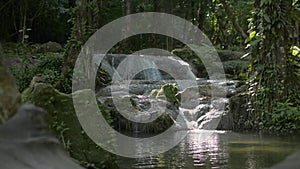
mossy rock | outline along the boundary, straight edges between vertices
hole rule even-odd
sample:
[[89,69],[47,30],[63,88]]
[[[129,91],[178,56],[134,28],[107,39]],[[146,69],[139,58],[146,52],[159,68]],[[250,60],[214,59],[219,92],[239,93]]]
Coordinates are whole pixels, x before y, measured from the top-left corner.
[[191,49],[187,47],[183,47],[183,48],[174,49],[171,53],[179,57],[186,62],[192,67],[192,72],[198,77],[206,77],[208,74],[206,70],[204,65],[201,60]]
[[158,89],[153,89],[150,93],[149,97],[152,98],[156,98],[157,95],[159,91]]
[[237,60],[231,60],[229,61],[223,62],[223,65],[225,73],[235,79],[240,79],[240,77],[239,77],[241,73],[246,72],[246,69],[248,65],[248,62],[247,61]]
[[50,41],[50,42],[45,43],[41,45],[36,44],[31,47],[33,52],[35,53],[39,53],[54,52],[62,52],[63,50],[62,46],[59,43],[53,42]]
[[[239,59],[245,54],[244,52],[228,50],[217,50],[218,55],[223,64],[225,71],[229,76],[226,77],[235,77],[241,72],[243,67],[247,62]],[[193,73],[198,77],[204,77],[204,78],[208,76],[208,74],[205,66],[201,60],[196,54],[196,53],[189,48],[187,47],[182,47],[184,48],[175,49],[171,52],[174,54],[179,57],[183,60],[190,64],[193,69]],[[207,62],[212,63],[216,62],[216,60],[213,60],[214,57],[210,57],[210,56],[215,54],[214,50],[209,48],[210,47],[203,47],[196,51],[199,55],[200,53],[202,57],[204,57]]]
[[[125,96],[121,97],[109,97],[104,100],[103,103],[105,107],[111,110],[111,114],[114,119],[113,126],[115,126],[115,129],[124,134],[133,133],[137,131],[140,132],[148,134],[157,134],[162,132],[166,130],[171,126],[173,125],[173,121],[170,114],[165,112],[161,113],[162,114],[158,118],[151,122],[147,123],[137,123],[130,120],[129,121],[127,116],[122,115],[119,111],[123,111],[123,113],[128,114],[135,115],[136,117],[142,114],[138,114],[144,112],[139,112],[138,109],[136,101],[130,96]],[[123,109],[116,109],[115,105],[117,101],[118,103],[118,107]]]
[[222,62],[232,60],[237,60],[241,59],[241,57],[246,53],[244,52],[237,51],[227,50],[217,50],[217,52]]
[[233,121],[233,125],[234,123],[233,130],[235,131],[239,131],[252,130],[253,128],[251,122],[250,122],[253,117],[250,116],[252,115],[248,113],[247,110],[249,108],[247,104],[247,98],[248,96],[244,93],[240,93],[230,98],[229,103],[229,113],[231,117],[232,115]]
[[[176,85],[174,84],[165,84],[165,86],[164,84],[158,92],[157,90],[157,93],[156,98],[165,99],[171,103],[172,104],[177,105],[181,102],[180,101],[176,96],[177,92],[178,94],[178,89]],[[154,93],[153,94],[156,92],[154,91],[153,91]]]
[[[62,142],[72,157],[80,162],[84,167],[93,166],[93,165],[98,168],[105,168],[109,169],[118,168],[115,162],[115,156],[107,152],[102,149],[97,145],[86,135],[79,122],[74,109],[72,97],[70,94],[66,94],[62,93],[55,89],[49,84],[41,83],[36,82],[31,84],[29,88],[25,90],[22,94],[22,101],[31,103],[35,105],[43,108],[49,112],[50,116],[50,127],[56,135]],[[99,107],[102,112],[107,117],[109,112],[110,111],[106,110],[102,104],[98,102]]]
[[2,53],[2,49],[0,45],[0,124],[6,121],[14,115],[17,111],[21,103],[20,94],[18,91],[15,81],[11,73],[10,73],[5,61],[4,60],[4,54]]

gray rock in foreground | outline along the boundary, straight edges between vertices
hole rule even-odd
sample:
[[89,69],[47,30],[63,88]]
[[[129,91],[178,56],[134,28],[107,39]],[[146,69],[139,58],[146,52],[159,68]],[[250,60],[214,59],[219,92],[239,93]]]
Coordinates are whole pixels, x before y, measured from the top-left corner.
[[48,130],[48,125],[45,119],[47,114],[43,109],[36,107],[32,105],[26,105],[21,107],[15,116],[0,127],[0,168],[3,169],[84,169],[74,162],[67,154],[59,142]]
[[285,160],[274,166],[268,169],[299,169],[300,167],[300,151],[298,151],[293,154],[288,156]]
[[17,87],[14,79],[7,66],[4,55],[2,52],[1,44],[0,47],[0,124],[1,124],[7,120],[16,113],[17,109],[18,109],[21,102],[20,95],[19,90],[18,92]]

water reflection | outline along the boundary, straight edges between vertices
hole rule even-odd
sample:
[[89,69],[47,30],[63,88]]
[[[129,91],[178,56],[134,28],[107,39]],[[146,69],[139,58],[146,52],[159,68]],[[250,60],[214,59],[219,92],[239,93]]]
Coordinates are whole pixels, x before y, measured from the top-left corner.
[[223,166],[223,165],[227,163],[228,155],[226,148],[227,147],[221,146],[222,142],[220,136],[220,134],[224,134],[226,132],[218,131],[192,130],[189,134],[183,144],[188,146],[188,150],[184,152],[188,152],[189,156],[191,156],[193,160],[193,166],[196,167],[208,167],[219,168]]
[[283,160],[286,156],[300,149],[300,136],[287,137],[265,136],[254,134],[242,134],[229,132],[219,131],[192,130],[182,142],[168,152],[156,156],[138,159],[132,159],[120,157],[118,159],[118,163],[121,169],[132,169],[137,168],[144,169],[148,168],[163,169],[240,169],[260,169],[269,167]]

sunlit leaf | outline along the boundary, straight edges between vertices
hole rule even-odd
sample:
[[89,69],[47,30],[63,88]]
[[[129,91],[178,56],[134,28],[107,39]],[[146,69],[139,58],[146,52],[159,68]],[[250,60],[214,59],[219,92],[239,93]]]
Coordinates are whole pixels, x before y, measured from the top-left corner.
[[256,33],[256,32],[257,31],[252,31],[254,32],[251,32],[249,36],[250,40],[254,39],[252,38],[255,37]]
[[292,46],[291,48],[293,57],[294,56],[297,56],[300,52],[300,48],[296,46]]

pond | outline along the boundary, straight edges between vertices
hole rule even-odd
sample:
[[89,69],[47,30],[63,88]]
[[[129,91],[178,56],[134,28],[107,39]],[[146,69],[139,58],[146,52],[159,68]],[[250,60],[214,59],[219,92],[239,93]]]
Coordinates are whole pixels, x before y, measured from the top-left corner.
[[191,130],[183,141],[172,149],[162,154],[152,157],[137,159],[118,157],[117,162],[121,169],[199,169],[260,169],[273,166],[275,164],[281,161],[290,154],[300,149],[300,136],[276,136],[245,133],[240,133],[220,131],[196,130]]

